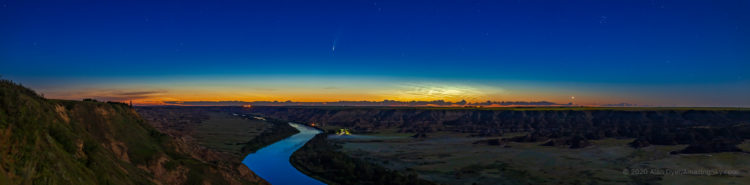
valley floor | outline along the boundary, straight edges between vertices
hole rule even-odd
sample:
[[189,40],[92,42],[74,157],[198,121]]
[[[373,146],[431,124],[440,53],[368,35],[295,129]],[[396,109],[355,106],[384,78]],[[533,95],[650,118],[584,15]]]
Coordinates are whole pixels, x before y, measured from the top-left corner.
[[196,127],[192,134],[200,145],[219,151],[241,156],[244,157],[245,153],[241,152],[243,145],[261,134],[261,133],[272,126],[267,122],[254,119],[243,119],[228,113],[223,113],[215,112],[213,113],[209,113],[209,119],[204,121]]
[[[416,139],[400,133],[381,133],[376,136],[389,136],[380,138],[362,137],[355,139],[343,139],[331,138],[332,141],[341,143],[342,147],[341,151],[351,156],[375,163],[390,169],[406,172],[416,172],[423,179],[443,184],[632,184],[648,183],[653,184],[750,184],[750,154],[735,152],[704,154],[685,154],[673,155],[668,152],[683,149],[686,145],[661,146],[657,145],[636,149],[626,145],[634,139],[608,139],[591,141],[594,145],[579,149],[572,149],[565,147],[539,146],[543,143],[523,143],[509,142],[498,145],[472,144],[491,137],[468,137],[468,134],[440,132],[430,134],[428,138]],[[688,173],[680,170],[715,170],[725,170],[735,175],[717,175],[657,174],[661,172],[672,173]],[[746,151],[750,147],[750,143],[746,142],[739,146]],[[522,135],[523,133],[511,134],[503,137]]]

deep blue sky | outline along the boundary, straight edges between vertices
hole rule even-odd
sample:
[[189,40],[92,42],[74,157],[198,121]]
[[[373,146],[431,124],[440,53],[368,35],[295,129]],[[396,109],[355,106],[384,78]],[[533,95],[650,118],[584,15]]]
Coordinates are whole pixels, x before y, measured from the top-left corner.
[[719,91],[748,92],[750,73],[750,1],[743,0],[713,1],[658,0],[592,1],[531,1],[523,0],[500,1],[248,1],[10,1],[0,1],[0,74],[18,81],[35,78],[37,84],[51,83],[60,78],[153,78],[190,75],[222,76],[235,75],[375,76],[440,80],[501,81],[523,81],[549,84],[560,83],[623,85],[643,88],[664,85],[681,87],[688,90],[705,91],[704,84],[727,84]]

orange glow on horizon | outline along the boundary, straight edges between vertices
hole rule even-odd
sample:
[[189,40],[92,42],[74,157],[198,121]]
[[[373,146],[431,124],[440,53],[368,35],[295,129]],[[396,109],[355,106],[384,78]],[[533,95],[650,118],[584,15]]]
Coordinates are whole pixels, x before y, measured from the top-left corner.
[[570,96],[575,95],[575,105],[591,105],[626,102],[635,103],[629,96],[619,96],[615,95],[562,89],[557,89],[544,86],[534,87],[529,87],[522,83],[498,85],[475,83],[439,82],[410,82],[369,79],[352,80],[348,79],[314,79],[300,78],[284,80],[267,80],[263,81],[239,78],[231,80],[215,79],[211,80],[203,79],[186,80],[182,79],[173,82],[152,84],[146,83],[113,85],[109,84],[72,87],[43,92],[48,98],[59,99],[78,100],[89,98],[105,101],[127,102],[132,101],[134,105],[142,106],[165,105],[180,105],[184,102],[203,102],[237,101],[248,102],[263,101],[322,102],[357,101],[377,101],[390,100],[406,102],[411,101],[429,101],[442,100],[448,102],[459,102],[463,100],[470,102],[505,101],[521,101],[532,102],[547,101],[559,104],[566,104],[572,101]]
[[[566,104],[570,102],[568,97],[554,98],[550,98],[546,99],[539,96],[530,97],[522,96],[517,97],[505,96],[498,98],[487,97],[487,99],[481,99],[475,98],[474,100],[458,99],[429,99],[425,98],[419,99],[406,99],[395,97],[375,96],[369,95],[372,98],[363,98],[369,96],[367,95],[359,95],[349,94],[340,96],[336,95],[325,96],[313,95],[306,96],[304,95],[296,95],[289,98],[262,97],[256,98],[248,98],[228,97],[214,96],[208,95],[202,96],[198,96],[194,94],[186,96],[179,96],[175,94],[174,96],[156,97],[152,97],[137,99],[132,99],[110,100],[105,97],[101,101],[131,102],[135,105],[140,106],[156,106],[181,105],[185,102],[230,102],[234,101],[241,102],[251,102],[260,101],[275,102],[273,101],[282,102],[289,101],[305,103],[314,102],[325,104],[328,102],[351,101],[362,101],[379,102],[385,100],[391,100],[404,102],[415,101],[433,101],[442,100],[448,102],[458,102],[465,100],[470,103],[482,103],[488,101],[521,101],[532,102],[547,101],[559,104]],[[595,106],[599,102],[609,102],[618,103],[624,101],[600,100],[586,101],[579,98],[574,105],[580,105]],[[54,99],[60,99],[79,100],[88,96],[75,97],[59,97],[49,96]],[[511,107],[520,105],[486,105],[483,107]],[[429,104],[424,106],[430,106],[439,107],[444,105]],[[251,107],[250,104],[242,106]]]

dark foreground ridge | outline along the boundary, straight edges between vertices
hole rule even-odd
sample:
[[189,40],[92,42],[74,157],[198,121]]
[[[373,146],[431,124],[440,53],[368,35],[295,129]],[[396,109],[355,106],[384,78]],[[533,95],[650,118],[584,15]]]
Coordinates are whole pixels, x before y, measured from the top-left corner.
[[107,103],[91,101],[77,101],[47,100],[31,90],[3,79],[0,83],[0,160],[0,184],[139,184],[254,184],[265,183],[243,165],[239,163],[212,164],[195,157],[188,153],[185,145],[156,130],[141,119],[130,106],[120,103]]
[[440,131],[470,133],[475,136],[501,136],[507,133],[528,133],[524,135],[499,141],[489,141],[483,143],[499,145],[503,142],[542,142],[546,146],[566,146],[572,148],[583,148],[590,144],[589,140],[595,140],[607,138],[632,138],[637,139],[629,145],[637,148],[652,145],[666,145],[689,144],[688,148],[672,153],[697,153],[736,152],[740,150],[735,146],[750,137],[750,109],[736,108],[501,108],[497,109],[487,108],[399,108],[377,107],[270,107],[255,106],[250,111],[274,118],[303,123],[315,123],[323,127],[330,126],[345,127],[359,133],[376,132],[383,129],[397,129],[401,132],[416,133],[415,136],[426,137],[428,133]]

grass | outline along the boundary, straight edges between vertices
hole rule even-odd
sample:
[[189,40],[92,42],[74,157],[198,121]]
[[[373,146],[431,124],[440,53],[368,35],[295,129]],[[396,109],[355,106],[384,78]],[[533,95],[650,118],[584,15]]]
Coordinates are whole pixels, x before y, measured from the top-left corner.
[[235,155],[244,157],[241,151],[244,143],[260,135],[265,130],[271,127],[271,125],[263,121],[252,119],[244,119],[225,113],[214,112],[209,114],[209,119],[201,122],[194,130],[192,136],[202,145],[217,151],[229,153]]
[[413,173],[401,173],[393,171],[360,159],[352,158],[343,153],[335,150],[339,147],[331,144],[327,140],[327,135],[322,133],[317,135],[298,150],[294,152],[290,160],[293,166],[302,172],[327,184],[337,185],[338,184],[361,184],[365,185],[386,184],[391,184],[396,185],[400,184],[417,185],[430,185],[434,183],[417,178]]
[[[539,146],[542,142],[532,143],[508,143],[506,147],[471,143],[490,137],[479,138],[458,134],[434,134],[425,139],[402,138],[393,140],[361,141],[344,140],[341,151],[351,156],[369,161],[394,170],[417,172],[421,178],[445,184],[610,184],[630,184],[637,180],[653,184],[743,184],[750,181],[746,173],[750,170],[750,155],[745,153],[722,153],[710,155],[669,155],[670,151],[682,149],[687,145],[661,146],[653,146],[637,149],[626,146],[633,139],[605,139],[592,141],[593,146],[579,149]],[[693,169],[697,168],[734,169],[746,172],[743,177],[676,176],[663,176],[656,178],[623,175],[622,170],[627,168],[648,168]],[[683,179],[691,179],[695,181],[687,181]]]
[[[150,172],[160,170],[156,159],[165,159],[170,162],[170,168],[184,168],[195,184],[211,183],[216,184],[228,184],[226,179],[239,178],[235,177],[224,178],[220,173],[224,170],[212,164],[202,162],[178,150],[178,144],[167,136],[159,132],[143,121],[133,109],[124,104],[87,101],[47,100],[31,90],[7,80],[0,80],[0,184],[123,184],[150,184],[171,182],[176,183],[185,183],[167,176],[161,176]],[[234,179],[242,184],[252,184],[252,182]]]
[[291,126],[285,121],[267,118],[265,119],[271,124],[270,128],[265,129],[257,136],[243,144],[241,148],[242,155],[252,153],[263,147],[271,144],[286,138],[300,132],[297,129]]
[[[98,184],[102,183],[121,184],[150,184],[149,176],[143,171],[130,164],[119,161],[118,157],[105,148],[109,144],[102,141],[114,139],[122,139],[127,140],[136,137],[149,140],[149,136],[139,134],[147,129],[138,123],[123,125],[121,121],[137,119],[137,115],[119,112],[125,110],[118,105],[103,103],[46,100],[32,91],[9,81],[2,80],[0,84],[0,111],[4,116],[0,118],[1,126],[5,132],[0,139],[0,156],[3,160],[0,165],[6,173],[7,180],[12,184]],[[124,127],[134,128],[135,133],[122,134],[123,137],[113,137]],[[127,142],[125,146],[131,146],[133,152],[139,149],[135,142]],[[96,110],[103,110],[111,115],[104,116]],[[56,109],[62,105],[65,109]],[[141,159],[135,154],[135,159]]]
[[739,148],[743,150],[744,151],[750,151],[750,140],[747,140],[742,143],[736,146]]

